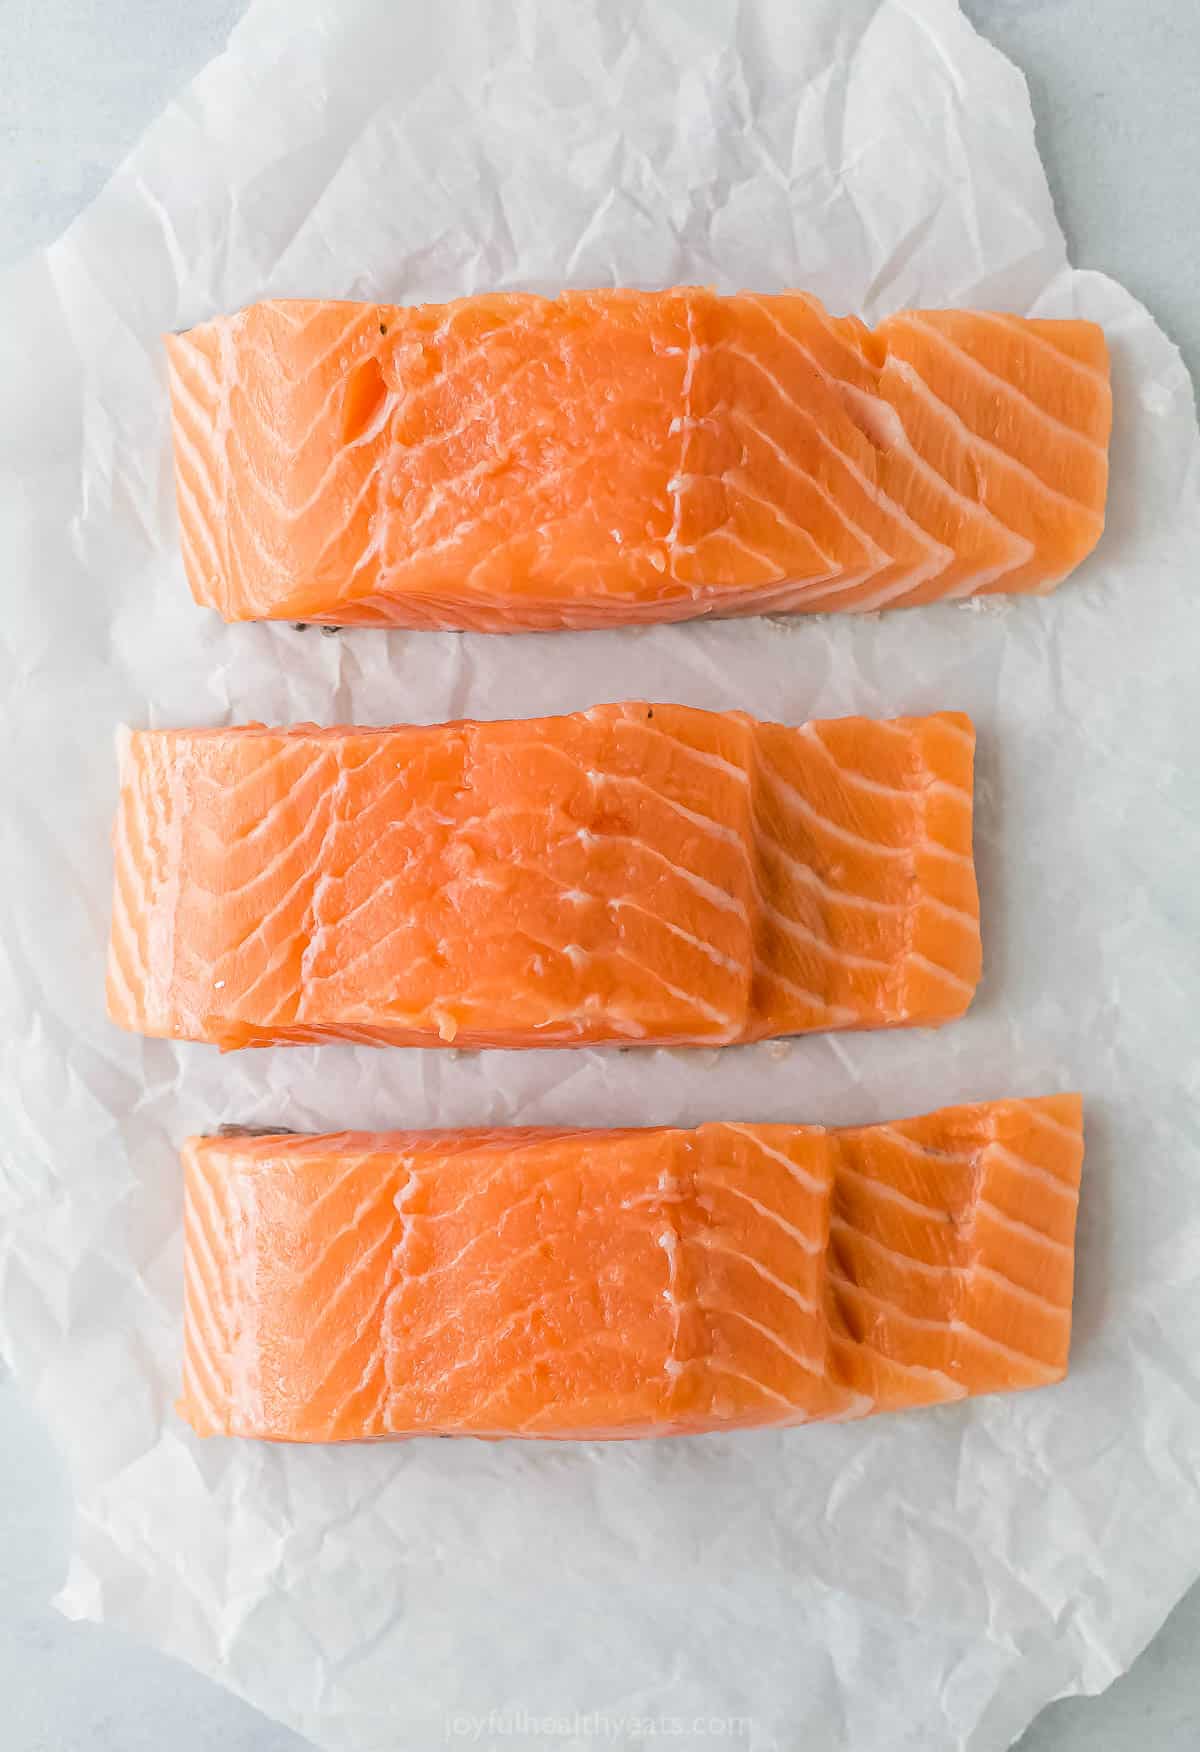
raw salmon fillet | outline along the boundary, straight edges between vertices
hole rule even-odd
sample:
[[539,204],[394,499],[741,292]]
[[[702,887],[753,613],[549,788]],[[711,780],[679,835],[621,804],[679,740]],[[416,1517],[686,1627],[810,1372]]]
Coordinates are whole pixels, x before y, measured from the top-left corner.
[[1067,1095],[952,1108],[921,1119],[838,1131],[795,1125],[708,1124],[696,1130],[557,1131],[535,1130],[206,1137],[186,1145],[186,1309],[183,1414],[198,1432],[320,1442],[421,1434],[609,1438],[679,1434],[867,1414],[1057,1381],[1066,1373],[1071,1322],[1074,1231],[1083,1146],[1080,1098]]
[[1111,407],[1106,341],[1095,324],[954,311],[901,312],[872,331],[801,293],[721,297],[701,288],[478,296],[439,307],[292,301],[263,303],[167,339],[181,540],[193,595],[229,620],[272,619],[508,631],[808,610],[868,610],[978,594],[1050,590],[1091,551],[1103,529]]
[[129,1030],[234,1046],[336,1038],[394,1044],[523,1047],[590,1043],[721,1044],[809,1030],[943,1023],[965,1010],[979,977],[980,943],[972,845],[972,724],[956,713],[883,722],[854,718],[791,728],[681,707],[630,702],[554,719],[379,729],[245,728],[127,733],[115,838],[115,894],[108,981],[109,1014]]

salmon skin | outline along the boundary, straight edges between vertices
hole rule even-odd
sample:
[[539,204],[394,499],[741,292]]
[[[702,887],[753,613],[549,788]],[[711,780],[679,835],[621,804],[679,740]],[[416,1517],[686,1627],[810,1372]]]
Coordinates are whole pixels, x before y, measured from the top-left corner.
[[569,1131],[533,1130],[197,1138],[186,1145],[186,1304],[183,1415],[197,1430],[302,1443],[429,1434],[603,1439],[667,1435],[855,1416],[1055,1382],[1066,1373],[1071,1322],[1074,1232],[1083,1143],[1080,1098],[1063,1095],[952,1108],[921,1119],[836,1131],[797,1125],[708,1124],[696,1130]]
[[718,1045],[810,1030],[942,1024],[964,1012],[980,969],[978,905],[972,854],[972,723],[957,713],[882,722],[853,718],[789,728],[729,714],[634,702],[552,719],[377,729],[247,728],[129,733],[122,758],[108,997],[111,1018],[133,1031],[235,1047],[332,1038],[415,1046],[570,1046],[602,1042]]
[[182,551],[194,597],[232,621],[264,619],[495,631],[600,627],[718,615],[876,609],[998,592],[1049,591],[1092,550],[1104,525],[1111,401],[1106,340],[1095,324],[954,311],[901,312],[871,330],[800,293],[722,297],[701,288],[476,296],[438,307],[275,300],[167,339]]

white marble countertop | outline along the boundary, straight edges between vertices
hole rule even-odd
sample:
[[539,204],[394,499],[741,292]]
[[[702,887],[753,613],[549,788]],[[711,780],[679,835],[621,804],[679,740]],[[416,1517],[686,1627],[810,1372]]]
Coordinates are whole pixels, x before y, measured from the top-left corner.
[[[1200,6],[1185,0],[963,0],[969,15],[1027,72],[1038,122],[1040,145],[1075,262],[1114,274],[1143,300],[1182,348],[1195,377],[1200,370]],[[4,1752],[300,1752],[308,1744],[186,1668],[103,1627],[67,1624],[48,1605],[64,1574],[69,1538],[68,1490],[49,1441],[11,1382],[0,1384],[0,1695],[5,1699]],[[243,9],[241,0],[197,0],[165,6],[150,0],[59,0],[39,8],[25,1],[0,12],[5,52],[0,70],[4,147],[0,181],[0,266],[50,242],[92,196],[157,111],[220,46]],[[1200,1739],[1200,1586],[1184,1600],[1133,1670],[1101,1697],[1051,1705],[1021,1742],[1021,1752],[1194,1752]]]

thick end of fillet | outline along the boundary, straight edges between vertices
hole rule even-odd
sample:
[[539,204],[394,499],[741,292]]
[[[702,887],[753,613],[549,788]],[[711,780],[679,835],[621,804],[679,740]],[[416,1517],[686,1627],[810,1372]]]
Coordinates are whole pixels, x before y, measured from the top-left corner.
[[407,1178],[402,1162],[372,1151],[370,1138],[342,1135],[320,1138],[194,1138],[185,1147],[185,1366],[180,1412],[200,1434],[223,1433],[288,1441],[359,1440],[386,1433],[387,1390],[383,1315],[397,1276],[393,1255],[401,1230],[394,1199]]
[[334,302],[270,300],[167,339],[181,545],[192,593],[200,604],[215,608],[226,620],[330,618],[342,598],[370,595],[378,579],[379,510],[388,445],[386,418],[390,403],[379,356],[385,345],[378,306]]

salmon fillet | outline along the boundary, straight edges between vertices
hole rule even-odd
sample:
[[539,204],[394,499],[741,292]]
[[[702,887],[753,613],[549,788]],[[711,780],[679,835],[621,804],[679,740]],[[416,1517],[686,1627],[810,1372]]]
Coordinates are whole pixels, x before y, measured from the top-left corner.
[[869,610],[993,592],[1048,591],[1093,549],[1104,524],[1111,400],[1105,336],[1095,324],[954,311],[901,312],[872,331],[801,293],[723,297],[701,289],[571,292],[554,299],[507,293],[419,307],[310,301],[268,301],[167,339],[181,541],[193,595],[229,620],[271,619],[510,631],[806,610]]
[[1083,1150],[1081,1100],[1067,1095],[952,1108],[921,1119],[837,1131],[783,1124],[618,1131],[502,1130],[197,1138],[186,1144],[186,1306],[183,1414],[198,1432],[322,1442],[423,1434],[605,1438],[666,1435],[854,1416],[1053,1382],[1065,1375],[1070,1339],[1075,1218]]
[[943,1023],[965,1011],[980,973],[978,903],[972,856],[972,724],[957,713],[882,722],[853,718],[791,728],[671,705],[628,703],[545,720],[368,729],[244,728],[127,733],[115,836],[115,893],[108,977],[109,1015],[126,1029],[230,1047],[328,1038],[422,1046],[568,1046],[586,1043],[721,1044],[810,1030]]

